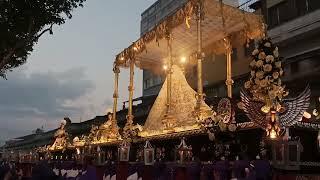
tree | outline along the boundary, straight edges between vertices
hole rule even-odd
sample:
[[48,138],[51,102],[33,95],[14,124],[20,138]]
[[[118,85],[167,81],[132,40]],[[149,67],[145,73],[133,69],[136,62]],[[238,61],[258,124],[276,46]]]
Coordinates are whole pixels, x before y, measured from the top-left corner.
[[71,12],[78,7],[83,7],[84,0],[1,0],[0,3],[0,76],[6,79],[6,72],[10,71],[14,68],[26,63],[28,55],[33,51],[33,47],[38,41],[41,36],[46,33],[53,34],[52,27],[55,25],[59,25],[64,24],[66,19],[72,18]]

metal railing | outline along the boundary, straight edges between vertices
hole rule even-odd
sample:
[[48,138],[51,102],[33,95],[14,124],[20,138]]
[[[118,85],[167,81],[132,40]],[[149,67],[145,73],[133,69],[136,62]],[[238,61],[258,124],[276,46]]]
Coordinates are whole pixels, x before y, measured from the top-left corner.
[[254,12],[255,10],[250,8],[250,4],[251,6],[252,4],[258,2],[256,1],[261,1],[259,0],[249,0],[244,3],[238,6],[238,8],[244,11],[249,12]]

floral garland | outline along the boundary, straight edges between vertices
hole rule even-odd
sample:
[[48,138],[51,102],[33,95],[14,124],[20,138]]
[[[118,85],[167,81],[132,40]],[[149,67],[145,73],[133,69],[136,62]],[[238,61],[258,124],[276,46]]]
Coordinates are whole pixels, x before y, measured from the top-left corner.
[[[207,132],[208,135],[210,140],[215,140],[215,133],[222,132],[232,132],[236,131],[237,127],[235,123],[235,118],[234,111],[230,108],[231,111],[222,113],[221,109],[225,110],[224,106],[223,108],[219,107],[224,99],[223,99],[219,102],[218,109],[218,114],[214,111],[212,106],[211,105],[212,113],[211,117],[205,119],[201,121],[199,121],[201,126],[203,130]],[[231,103],[230,101],[227,102]]]
[[251,77],[245,84],[245,88],[249,90],[253,96],[254,100],[263,102],[267,105],[261,109],[265,112],[269,112],[271,107],[273,107],[277,110],[280,110],[281,106],[280,103],[284,97],[288,95],[288,91],[284,89],[286,88],[282,83],[281,78],[284,73],[282,67],[281,59],[279,56],[278,47],[272,44],[271,40],[268,38],[264,38],[258,43],[258,47],[253,51],[251,56],[252,60],[250,64],[251,74],[250,72]]

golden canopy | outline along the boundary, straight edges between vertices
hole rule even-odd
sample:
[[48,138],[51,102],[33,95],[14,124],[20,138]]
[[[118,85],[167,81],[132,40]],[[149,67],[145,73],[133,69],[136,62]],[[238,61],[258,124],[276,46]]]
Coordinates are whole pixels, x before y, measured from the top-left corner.
[[165,38],[165,35],[168,29],[173,36],[172,46],[174,51],[174,55],[187,57],[193,54],[197,49],[197,22],[195,16],[198,1],[203,2],[203,6],[204,18],[202,22],[202,41],[203,47],[217,54],[224,52],[225,48],[223,44],[223,38],[227,36],[231,36],[231,42],[233,45],[238,44],[245,44],[248,39],[256,39],[261,37],[264,33],[264,29],[262,17],[256,14],[245,12],[235,7],[223,4],[218,1],[212,0],[189,0],[186,4],[164,20],[116,56],[115,63],[122,67],[129,67],[129,62],[128,61],[134,57],[136,66],[142,69],[156,70],[164,63],[163,59],[167,57],[167,42]]

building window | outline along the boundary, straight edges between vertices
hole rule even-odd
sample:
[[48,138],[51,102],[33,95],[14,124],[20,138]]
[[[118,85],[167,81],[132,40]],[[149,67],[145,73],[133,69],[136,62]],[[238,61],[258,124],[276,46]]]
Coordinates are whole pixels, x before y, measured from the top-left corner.
[[294,5],[294,1],[290,0],[289,1],[285,1],[277,5],[278,7],[279,18],[279,22],[282,23],[286,22],[296,17],[296,9]]
[[278,10],[277,6],[274,6],[268,9],[268,23],[270,28],[271,28],[279,24],[279,19]]
[[276,26],[282,23],[286,22],[315,10],[320,9],[320,1],[318,0],[285,0],[278,4],[269,8],[268,11],[268,20],[269,28],[275,27]]
[[293,75],[299,72],[299,61],[296,61],[290,64],[290,70],[292,71],[290,71],[292,75]]
[[295,6],[298,17],[299,16],[305,15],[307,13],[308,9],[307,5],[306,0],[295,0]]
[[144,82],[144,89],[147,89],[152,86],[152,82],[151,79],[146,79]]
[[308,11],[313,11],[317,9],[320,9],[320,1],[318,0],[307,0]]

